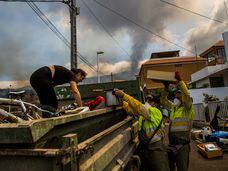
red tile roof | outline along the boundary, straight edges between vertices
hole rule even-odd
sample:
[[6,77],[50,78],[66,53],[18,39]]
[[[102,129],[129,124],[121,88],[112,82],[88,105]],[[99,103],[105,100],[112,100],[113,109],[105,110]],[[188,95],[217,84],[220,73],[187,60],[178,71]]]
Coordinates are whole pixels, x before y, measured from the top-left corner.
[[202,56],[203,56],[210,52],[212,50],[214,49],[212,48],[219,47],[224,47],[224,42],[225,41],[221,40],[215,43],[215,44],[204,51],[199,55]]
[[200,57],[195,58],[197,57],[172,57],[170,58],[159,58],[151,59],[142,64],[143,65],[153,65],[164,64],[177,63],[181,63],[199,61],[205,61],[205,59]]
[[224,42],[225,41],[221,40],[219,41],[212,46],[224,46]]

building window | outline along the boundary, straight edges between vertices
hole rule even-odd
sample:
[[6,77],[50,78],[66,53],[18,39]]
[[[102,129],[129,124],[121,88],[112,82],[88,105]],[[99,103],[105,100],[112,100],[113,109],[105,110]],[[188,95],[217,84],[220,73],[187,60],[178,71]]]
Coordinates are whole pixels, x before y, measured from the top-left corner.
[[175,64],[175,67],[182,67],[182,64]]
[[223,77],[211,77],[209,78],[211,87],[224,87],[224,81]]
[[224,48],[221,48],[217,49],[217,51],[218,57],[222,57],[224,59],[226,57],[225,50]]
[[212,52],[208,53],[207,57],[208,61],[209,62],[210,62],[215,59],[215,52],[214,51],[210,51]]

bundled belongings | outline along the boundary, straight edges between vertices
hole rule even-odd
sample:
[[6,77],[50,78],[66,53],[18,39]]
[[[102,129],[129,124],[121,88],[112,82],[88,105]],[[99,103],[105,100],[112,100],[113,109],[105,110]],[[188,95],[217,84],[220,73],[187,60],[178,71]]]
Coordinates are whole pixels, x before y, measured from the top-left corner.
[[228,132],[224,131],[214,131],[210,137],[211,142],[212,141],[215,141],[218,145],[220,147],[224,149],[228,149]]
[[84,105],[89,107],[90,110],[100,109],[105,107],[105,98],[101,96],[99,96],[95,98],[95,100],[90,101],[84,104]]
[[191,132],[191,138],[194,140],[200,139],[200,135],[202,135],[202,130],[194,129],[192,129]]
[[213,132],[211,136],[214,137],[216,137],[228,139],[228,132],[224,131],[217,131]]
[[223,150],[214,143],[205,143],[201,144],[198,144],[197,146],[200,153],[204,156],[209,159],[209,158],[213,158],[222,156],[223,155],[222,151]]
[[210,144],[205,144],[205,150],[208,152],[219,150],[218,146],[212,143],[211,144],[209,143]]

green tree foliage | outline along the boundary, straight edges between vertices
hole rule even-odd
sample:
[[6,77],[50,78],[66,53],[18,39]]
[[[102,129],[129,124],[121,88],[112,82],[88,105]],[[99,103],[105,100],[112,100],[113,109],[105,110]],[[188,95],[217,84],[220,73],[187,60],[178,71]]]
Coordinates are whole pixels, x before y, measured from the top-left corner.
[[213,95],[209,95],[205,93],[203,93],[204,98],[204,102],[207,103],[211,101],[219,101],[219,97],[218,99],[217,97]]

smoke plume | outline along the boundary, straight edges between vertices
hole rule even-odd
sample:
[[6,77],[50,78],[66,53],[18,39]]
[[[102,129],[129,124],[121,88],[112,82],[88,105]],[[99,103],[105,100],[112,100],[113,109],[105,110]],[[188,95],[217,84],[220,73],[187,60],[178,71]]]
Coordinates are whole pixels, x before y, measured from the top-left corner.
[[[0,80],[9,79],[14,80],[29,79],[29,75],[37,68],[44,65],[59,64],[64,65],[70,61],[70,51],[42,22],[26,4],[18,3],[6,4],[1,2],[0,7],[0,34],[1,38],[0,45],[0,74]],[[133,24],[107,10],[100,6],[92,0],[84,0],[108,30],[120,43],[124,48],[130,46],[130,49],[126,49],[130,55],[128,56],[118,48],[111,38],[104,31],[80,0],[77,0],[78,5],[81,9],[81,13],[77,20],[78,28],[78,49],[92,64],[96,64],[96,55],[97,50],[105,50],[103,57],[107,60],[101,59],[101,69],[105,72],[111,71],[116,72],[131,71],[131,75],[136,75],[139,63],[145,56],[148,58],[150,54],[145,54],[145,51],[148,47],[164,41]],[[174,24],[180,24],[192,19],[190,15],[157,0],[98,0],[103,4],[111,8],[146,28],[161,36],[167,37],[168,30],[169,26],[178,27]],[[198,27],[191,29],[188,33],[185,43],[189,48],[194,49],[194,40],[196,40],[198,52],[215,42],[215,41],[228,26],[213,22],[207,22],[199,25]],[[66,5],[59,3],[36,3],[40,8],[48,17],[69,40],[69,33],[70,29],[69,18],[69,10]],[[213,17],[222,20],[226,19],[224,7],[221,1],[217,0],[213,12]],[[198,1],[180,0],[176,0],[172,3],[181,4],[190,9],[195,8],[202,9],[203,5]],[[130,39],[130,45],[125,45],[126,41],[126,37]],[[19,12],[14,9],[19,9],[24,12]],[[164,50],[168,47],[163,44]],[[168,39],[172,39],[171,33]],[[106,69],[112,67],[110,70]]]
[[[167,6],[156,0],[144,0],[142,1],[132,0],[131,1],[127,0],[103,1],[98,1],[113,9],[124,16],[149,29],[158,34],[163,35],[166,27],[166,22],[171,18],[175,16],[173,10],[168,10]],[[114,34],[124,29],[127,30],[131,38],[132,42],[131,52],[130,56],[131,62],[131,71],[134,75],[137,71],[138,62],[143,58],[145,49],[148,47],[148,44],[156,40],[156,37],[141,28],[140,28],[128,21],[99,6],[95,3],[91,1],[87,1],[89,5],[95,7],[95,11],[98,16],[102,21],[108,29],[110,31]]]

